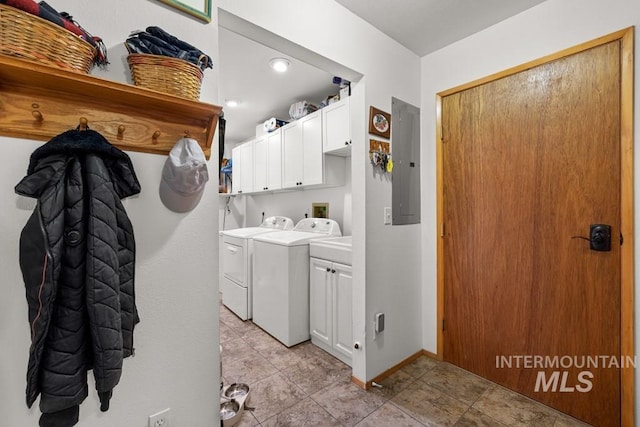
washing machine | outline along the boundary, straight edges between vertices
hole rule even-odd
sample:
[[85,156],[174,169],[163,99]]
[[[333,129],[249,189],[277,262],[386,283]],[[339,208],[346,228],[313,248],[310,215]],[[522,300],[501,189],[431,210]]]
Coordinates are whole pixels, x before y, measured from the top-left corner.
[[309,286],[309,241],[334,236],[342,236],[338,223],[333,220],[321,218],[306,218],[298,222],[293,230],[276,233],[267,233],[254,237],[253,271],[254,275],[253,286],[253,322],[288,347],[310,339]]
[[251,319],[253,294],[252,277],[253,237],[263,234],[294,229],[294,223],[290,218],[279,216],[267,217],[258,227],[248,227],[222,231],[222,238],[220,252],[220,268],[222,272],[221,279],[222,300],[223,304],[243,320]]

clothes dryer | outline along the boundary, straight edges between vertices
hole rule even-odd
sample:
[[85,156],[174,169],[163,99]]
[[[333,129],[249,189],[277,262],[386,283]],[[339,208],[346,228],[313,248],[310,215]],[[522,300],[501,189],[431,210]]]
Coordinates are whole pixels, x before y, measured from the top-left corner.
[[259,227],[248,227],[222,231],[222,242],[220,250],[220,268],[222,272],[221,287],[223,304],[243,320],[252,319],[253,285],[252,261],[253,255],[253,237],[263,234],[294,229],[294,223],[289,217],[274,216],[265,219]]
[[254,237],[253,322],[288,347],[310,339],[309,296],[309,241],[334,236],[341,236],[339,225],[334,220],[321,218],[309,218],[299,221],[294,230],[259,235]]

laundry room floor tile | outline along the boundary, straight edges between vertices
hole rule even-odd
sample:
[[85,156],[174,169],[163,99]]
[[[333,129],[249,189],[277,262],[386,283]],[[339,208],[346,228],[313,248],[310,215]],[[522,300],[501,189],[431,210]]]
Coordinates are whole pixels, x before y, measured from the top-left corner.
[[473,405],[484,392],[493,385],[491,382],[462,369],[448,363],[443,362],[431,369],[424,375],[419,380],[442,392],[463,402],[469,405]]
[[250,391],[250,405],[255,408],[253,414],[259,422],[263,423],[273,416],[286,410],[307,397],[304,392],[280,373],[277,373],[252,384]]
[[400,427],[435,426],[476,427],[588,427],[588,425],[450,364],[422,356],[377,383],[383,387],[365,391],[351,381],[352,368],[308,341],[288,348],[250,321],[243,321],[221,304],[220,309],[220,339],[222,347],[222,377],[225,385],[235,382],[243,382],[251,386],[247,406],[255,410],[245,410],[236,426],[243,427],[317,426]]
[[224,376],[234,383],[241,383],[250,384],[261,380],[278,372],[277,368],[276,368],[260,355],[255,353],[249,353],[241,358],[232,359],[226,363],[226,366],[223,365],[223,372]]
[[335,419],[323,408],[310,398],[306,398],[298,403],[263,422],[261,426],[268,427],[314,427],[319,426],[332,427],[339,427],[343,425]]
[[357,424],[356,427],[386,427],[390,426],[399,427],[420,427],[424,425],[404,412],[392,403],[388,402],[380,407]]
[[349,426],[353,426],[385,403],[386,399],[362,389],[352,383],[343,382],[324,388],[311,396],[312,399],[317,402],[335,418],[344,425]]

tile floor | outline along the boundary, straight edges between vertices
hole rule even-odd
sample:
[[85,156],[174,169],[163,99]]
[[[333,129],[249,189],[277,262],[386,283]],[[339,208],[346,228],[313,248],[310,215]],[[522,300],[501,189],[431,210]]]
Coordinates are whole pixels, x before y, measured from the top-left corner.
[[422,357],[382,381],[383,387],[365,391],[350,382],[351,368],[307,341],[288,349],[250,321],[242,321],[225,307],[220,305],[220,339],[222,347],[223,380],[225,385],[235,382],[247,383],[250,387],[248,406],[256,409],[245,412],[236,426],[244,427],[305,426],[366,426],[370,427],[407,426],[534,426],[565,427],[586,425],[531,400],[449,364]]

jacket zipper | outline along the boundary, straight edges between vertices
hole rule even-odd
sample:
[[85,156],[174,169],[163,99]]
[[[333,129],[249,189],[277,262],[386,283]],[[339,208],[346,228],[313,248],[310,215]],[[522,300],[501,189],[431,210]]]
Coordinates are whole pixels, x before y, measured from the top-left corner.
[[45,252],[42,271],[42,277],[40,285],[38,291],[38,300],[39,306],[37,314],[32,322],[31,326],[32,338],[32,343],[35,339],[35,325],[37,321],[41,316],[43,307],[42,298],[42,294],[44,286],[46,282],[46,275],[50,254],[45,231],[40,212],[40,206],[38,201],[37,208],[39,225],[42,236],[44,242]]

